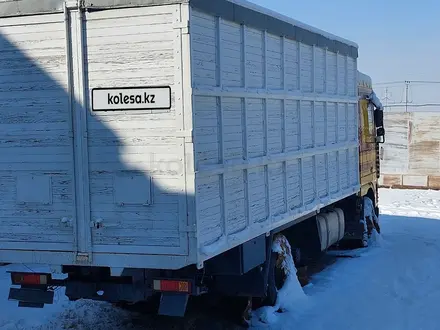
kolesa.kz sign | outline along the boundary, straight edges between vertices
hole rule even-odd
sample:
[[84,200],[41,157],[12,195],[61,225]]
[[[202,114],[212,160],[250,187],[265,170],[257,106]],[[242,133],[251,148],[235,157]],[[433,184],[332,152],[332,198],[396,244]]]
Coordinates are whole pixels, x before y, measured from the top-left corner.
[[106,111],[139,110],[148,110],[171,109],[171,87],[134,87],[132,88],[97,88],[92,90],[92,111]]
[[127,104],[155,104],[155,95],[153,94],[149,94],[145,93],[142,95],[123,95],[123,93],[119,93],[119,95],[113,95],[110,93],[108,93],[108,105]]

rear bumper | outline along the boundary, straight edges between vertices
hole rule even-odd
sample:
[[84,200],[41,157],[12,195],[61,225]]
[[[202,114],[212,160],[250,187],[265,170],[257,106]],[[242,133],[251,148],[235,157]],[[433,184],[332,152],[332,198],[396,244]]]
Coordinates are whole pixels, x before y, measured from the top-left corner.
[[129,303],[145,302],[151,297],[155,295],[162,295],[167,304],[171,306],[170,297],[174,297],[178,300],[186,303],[187,298],[181,299],[193,295],[199,295],[203,293],[201,287],[196,285],[195,278],[171,279],[153,277],[145,278],[136,278],[112,277],[102,278],[84,277],[80,278],[75,276],[62,280],[52,279],[51,274],[22,273],[17,273],[11,272],[11,282],[13,286],[9,292],[9,300],[17,301],[19,307],[25,307],[42,308],[48,304],[53,304],[54,300],[54,292],[57,287],[65,287],[65,295],[72,301],[84,299],[114,303],[124,302]]
[[53,304],[54,296],[54,291],[46,288],[21,287],[22,288],[11,288],[10,290],[8,299],[18,301],[18,306],[22,307],[43,308],[46,304]]

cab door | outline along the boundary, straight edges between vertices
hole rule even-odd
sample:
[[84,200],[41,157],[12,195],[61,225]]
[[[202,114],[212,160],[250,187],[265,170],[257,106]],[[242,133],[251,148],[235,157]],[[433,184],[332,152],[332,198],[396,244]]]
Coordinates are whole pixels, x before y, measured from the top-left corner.
[[359,103],[360,111],[360,134],[360,170],[361,184],[372,182],[376,175],[376,147],[375,136],[374,111],[374,107],[367,99],[361,99]]

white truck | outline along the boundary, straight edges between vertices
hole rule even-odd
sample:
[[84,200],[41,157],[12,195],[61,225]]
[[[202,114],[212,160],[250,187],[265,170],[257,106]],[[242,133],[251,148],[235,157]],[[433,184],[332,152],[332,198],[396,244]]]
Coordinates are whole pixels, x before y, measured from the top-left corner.
[[[46,0],[0,2],[0,148],[0,233],[0,262],[49,265],[52,272],[13,272],[9,298],[26,307],[42,307],[53,302],[53,286],[64,286],[70,300],[85,299],[133,303],[160,297],[158,313],[166,315],[184,315],[189,295],[216,294],[264,299],[266,304],[275,304],[277,292],[277,254],[272,251],[274,240],[290,241],[297,262],[315,256],[346,237],[362,241],[366,232],[362,212],[365,199],[377,203],[376,189],[363,189],[360,174],[357,66],[358,45],[241,0],[84,0],[80,1]],[[59,280],[52,273],[66,274]]]

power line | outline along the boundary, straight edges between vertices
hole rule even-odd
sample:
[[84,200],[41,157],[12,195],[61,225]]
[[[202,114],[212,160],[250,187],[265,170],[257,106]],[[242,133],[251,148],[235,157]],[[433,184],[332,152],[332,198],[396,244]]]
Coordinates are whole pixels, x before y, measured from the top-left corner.
[[[411,108],[423,107],[427,107],[440,106],[440,103],[426,103],[424,104],[411,104]],[[406,108],[406,104],[404,103],[395,103],[393,104],[389,104],[385,107],[392,108],[397,107],[401,107],[405,106]]]
[[440,81],[431,81],[415,80],[411,80],[410,83],[415,84],[413,83],[419,84],[417,83],[424,84],[440,84]]
[[[414,100],[412,98],[413,87],[424,85],[440,85],[440,81],[432,80],[404,80],[402,81],[397,81],[381,82],[373,84],[373,86],[384,86],[382,87],[385,91],[385,94],[382,100],[385,109],[397,108],[398,107],[405,108],[404,112],[408,112],[410,107],[413,109],[417,108],[436,107],[440,107],[440,103],[435,101],[430,103],[420,103],[414,104]],[[389,89],[402,88],[402,96],[400,102],[395,102],[398,100],[390,100],[390,94]]]
[[385,96],[384,98],[385,108],[388,107],[388,100],[392,100],[391,99],[388,95],[389,95],[388,92],[388,87],[386,87],[385,90]]
[[373,85],[377,86],[378,85],[389,85],[402,84],[406,81],[393,81],[391,82],[384,82],[374,83]]
[[402,85],[408,82],[412,84],[440,84],[440,81],[422,80],[405,80],[403,81],[399,81],[381,82],[375,83],[372,85],[395,85],[399,84]]

